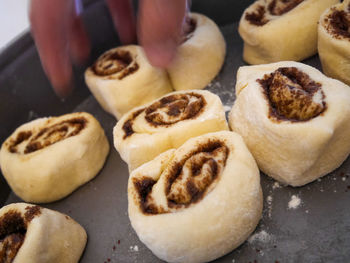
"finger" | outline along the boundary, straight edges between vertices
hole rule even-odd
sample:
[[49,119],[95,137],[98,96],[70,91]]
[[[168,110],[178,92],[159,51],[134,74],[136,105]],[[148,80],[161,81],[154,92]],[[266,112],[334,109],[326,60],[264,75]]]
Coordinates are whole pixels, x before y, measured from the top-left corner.
[[124,44],[130,44],[136,42],[136,22],[133,8],[130,0],[106,0],[115,26],[118,32],[120,40]]
[[165,67],[170,64],[176,53],[176,48],[180,42],[181,36],[182,24],[184,19],[186,8],[186,0],[170,0],[166,1],[162,0],[142,0],[140,3],[140,11],[138,24],[139,28],[138,32],[140,41],[144,48],[147,56],[153,66]]
[[70,86],[72,74],[72,68],[68,51],[68,46],[64,20],[69,10],[69,0],[53,0],[49,1],[45,0],[31,0],[30,14],[31,28],[39,53],[42,64],[45,71],[57,94],[62,97],[67,96],[71,90]]
[[71,12],[69,16],[70,19],[67,26],[68,36],[69,48],[70,54],[75,63],[79,64],[83,64],[87,60],[90,53],[91,48],[88,36],[86,32],[83,24],[81,19],[79,15],[82,11],[80,6],[81,4],[80,0],[72,0],[72,6],[75,2],[78,6],[77,8],[76,4],[74,7],[70,8]]

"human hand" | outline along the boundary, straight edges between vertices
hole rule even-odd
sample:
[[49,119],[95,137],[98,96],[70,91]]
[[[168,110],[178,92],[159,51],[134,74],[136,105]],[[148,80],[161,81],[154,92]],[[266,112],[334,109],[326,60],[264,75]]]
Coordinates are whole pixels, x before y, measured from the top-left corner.
[[[78,14],[81,9],[79,0],[31,0],[30,12],[31,30],[37,46],[43,67],[57,95],[61,97],[67,97],[70,93],[72,89],[72,63],[80,63],[86,60],[90,52],[90,45],[88,37]],[[175,55],[177,46],[180,42],[182,30],[182,26],[186,10],[186,0],[140,0],[140,7],[138,25],[138,33],[140,42],[144,46],[146,54],[153,65],[161,67],[167,66]],[[122,44],[128,44],[136,42],[136,21],[130,0],[106,0],[111,13],[112,18],[119,35]]]

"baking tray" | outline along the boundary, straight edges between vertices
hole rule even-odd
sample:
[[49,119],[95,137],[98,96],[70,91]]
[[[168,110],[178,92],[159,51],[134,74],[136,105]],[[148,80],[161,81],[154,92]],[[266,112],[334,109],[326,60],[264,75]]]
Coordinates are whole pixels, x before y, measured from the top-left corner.
[[[60,211],[69,215],[79,222],[86,229],[89,238],[85,251],[81,259],[82,263],[113,262],[161,262],[138,239],[130,224],[127,213],[127,187],[128,173],[127,166],[114,149],[112,139],[112,130],[117,120],[102,110],[88,90],[83,79],[84,67],[75,69],[75,90],[70,98],[64,101],[55,96],[41,67],[37,52],[30,35],[26,34],[0,55],[0,142],[10,135],[16,127],[23,123],[38,117],[63,114],[74,111],[86,111],[92,113],[101,123],[112,147],[103,169],[96,178],[81,187],[65,199],[42,206]],[[264,194],[264,206],[263,217],[251,238],[231,253],[215,261],[220,262],[348,262],[350,257],[350,159],[347,159],[339,169],[320,179],[303,187],[295,188],[282,186],[261,173],[261,182]],[[235,99],[234,90],[237,67],[245,64],[242,60],[242,51],[243,43],[237,32],[238,21],[244,8],[253,1],[221,0],[199,0],[192,2],[192,10],[206,14],[219,24],[227,42],[227,56],[220,74],[209,84],[207,89],[219,95],[228,112]],[[93,48],[90,63],[102,52],[119,44],[119,42],[104,2],[90,0],[83,15],[91,38]],[[22,201],[12,193],[1,175],[0,180],[0,205]],[[315,56],[304,62],[320,69],[319,58]]]

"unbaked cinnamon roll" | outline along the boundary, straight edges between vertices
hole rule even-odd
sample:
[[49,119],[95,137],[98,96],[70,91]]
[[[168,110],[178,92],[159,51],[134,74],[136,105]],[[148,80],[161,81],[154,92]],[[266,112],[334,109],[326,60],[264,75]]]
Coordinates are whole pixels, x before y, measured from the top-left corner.
[[203,15],[195,13],[191,13],[186,21],[187,25],[185,28],[183,43],[178,47],[176,57],[172,64],[167,69],[173,88],[177,90],[203,89],[212,81],[219,72],[224,62],[226,51],[226,43],[220,30],[216,24],[209,18]]
[[3,143],[0,153],[0,164],[2,172],[10,187],[19,197],[28,202],[41,203],[52,202],[60,199],[68,195],[80,186],[95,177],[103,165],[109,151],[109,145],[104,132],[98,121],[92,115],[82,112],[63,115],[58,117],[42,118],[32,121],[23,125],[16,129],[12,135]]
[[5,263],[64,263],[78,263],[86,244],[87,238],[85,230],[76,222],[68,216],[55,211],[24,203],[16,203],[5,206],[0,209],[0,262]]
[[115,48],[108,51],[98,58],[94,64],[85,71],[85,80],[88,87],[104,110],[114,115],[117,119],[121,118],[123,114],[135,107],[140,106],[164,95],[172,91],[172,88],[166,72],[162,69],[156,68],[150,65],[141,47],[134,45],[129,45]]
[[219,97],[208,91],[190,91],[174,92],[163,97],[151,103],[128,112],[117,124],[114,129],[114,144],[122,159],[128,163],[130,171],[144,163],[152,159],[161,153],[169,149],[178,147],[190,138],[210,132],[222,130],[228,130],[228,127],[223,106]]
[[259,168],[268,175],[283,183],[295,186],[301,186],[329,173],[341,165],[350,153],[350,87],[339,81],[327,77],[317,70],[304,64],[293,62],[281,62],[265,65],[241,67],[238,71],[236,89],[237,98],[229,116],[229,122],[232,130],[240,134],[258,163]]
[[320,59],[322,63],[322,67],[325,74],[330,77],[338,79],[350,85],[350,0],[343,1],[343,3],[336,5],[329,9],[321,16],[318,28],[318,50]]
[[128,210],[131,223],[141,241],[159,258],[168,262],[208,262],[230,252],[244,242],[254,230],[260,220],[262,212],[262,195],[259,171],[253,158],[239,135],[228,131],[221,131],[192,138],[176,150],[168,150],[151,161],[134,170],[129,178],[128,189]]
[[258,0],[246,9],[241,18],[239,26],[239,32],[244,41],[244,46],[243,59],[250,64],[261,64],[287,60],[300,61],[317,53],[317,23],[321,14],[332,5],[339,2],[338,0]]

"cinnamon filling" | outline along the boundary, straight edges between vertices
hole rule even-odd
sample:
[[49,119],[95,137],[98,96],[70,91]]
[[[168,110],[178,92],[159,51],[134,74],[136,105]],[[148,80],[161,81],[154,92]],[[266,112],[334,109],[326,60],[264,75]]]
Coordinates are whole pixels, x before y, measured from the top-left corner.
[[277,69],[274,73],[265,75],[263,79],[258,79],[257,82],[260,83],[263,89],[270,106],[269,116],[279,120],[302,121],[306,121],[316,117],[326,110],[325,96],[321,88],[321,84],[314,81],[305,73],[294,67],[285,67]]
[[186,42],[189,39],[193,36],[195,29],[196,31],[197,24],[196,20],[194,18],[186,17],[183,30],[183,38],[182,43]]
[[120,80],[138,70],[139,67],[137,63],[132,63],[133,59],[129,51],[117,50],[119,51],[109,51],[104,54],[96,61],[92,67],[92,69],[96,75],[103,76],[107,76],[115,74],[121,72],[118,76]]
[[348,12],[347,12],[343,10],[337,10],[333,8],[329,16],[327,16],[325,20],[327,24],[326,29],[336,38],[342,38],[342,37],[350,39],[350,5],[348,8]]
[[245,19],[251,24],[258,26],[262,26],[269,22],[269,21],[265,16],[266,12],[265,7],[260,5],[260,6],[256,7],[258,8],[252,12],[247,12],[245,16]]
[[257,6],[256,10],[246,13],[245,18],[249,23],[258,26],[262,26],[269,22],[271,20],[267,17],[267,13],[274,16],[280,16],[290,11],[304,1],[305,0],[273,0],[267,5],[267,9],[262,5]]
[[170,95],[159,100],[154,103],[148,107],[134,112],[128,120],[126,120],[122,128],[125,134],[123,138],[125,139],[130,136],[135,132],[133,128],[133,124],[137,117],[142,113],[144,113],[143,118],[151,125],[156,127],[159,126],[163,126],[167,127],[175,124],[181,121],[196,118],[204,109],[206,102],[203,96],[199,94],[191,92],[193,93],[181,94],[176,94]]
[[[12,153],[21,153],[28,154],[44,148],[70,137],[77,135],[85,128],[87,121],[84,117],[75,117],[77,118],[68,119],[54,125],[42,128],[38,132],[30,131],[23,131],[18,133],[16,138],[9,141],[8,149]],[[47,125],[50,121],[48,119]]]
[[137,192],[138,192],[141,208],[144,213],[149,214],[157,214],[159,209],[155,206],[153,204],[149,204],[149,194],[151,193],[153,185],[158,181],[151,179],[153,178],[145,177],[141,178],[143,179],[133,179],[134,186]]
[[147,177],[141,179],[135,178],[133,180],[134,186],[138,193],[138,198],[142,211],[146,214],[157,214],[173,212],[187,207],[202,200],[206,194],[210,192],[214,188],[217,181],[224,169],[229,152],[228,148],[221,141],[213,140],[199,146],[194,150],[188,154],[180,161],[172,165],[166,175],[166,184],[165,193],[167,201],[167,207],[158,204],[152,195],[152,189],[156,181]]
[[36,206],[29,206],[25,208],[27,210],[24,217],[20,213],[15,210],[10,210],[2,216],[0,218],[0,263],[11,263],[15,258],[24,241],[27,230],[27,225],[33,218],[41,213],[40,207]]
[[272,0],[268,6],[268,9],[271,15],[280,16],[290,11],[304,1],[305,0]]

